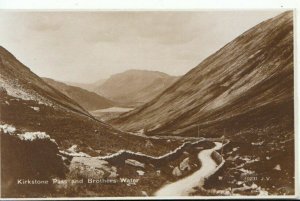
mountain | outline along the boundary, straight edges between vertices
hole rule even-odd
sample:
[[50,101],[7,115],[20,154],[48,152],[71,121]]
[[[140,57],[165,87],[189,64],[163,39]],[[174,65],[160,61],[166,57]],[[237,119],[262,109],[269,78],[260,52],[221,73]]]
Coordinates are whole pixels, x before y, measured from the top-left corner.
[[43,78],[44,81],[70,98],[74,100],[78,103],[84,108],[88,111],[90,111],[107,108],[111,107],[115,104],[113,102],[93,92],[83,89],[79,87],[71,86],[61,82],[48,78]]
[[293,125],[293,17],[292,12],[286,12],[280,15],[259,24],[239,36],[202,62],[166,90],[162,94],[146,104],[111,121],[115,125],[121,129],[131,131],[137,131],[143,129],[150,134],[196,135],[200,131],[201,135],[214,136],[223,134],[225,130],[237,130],[265,124],[276,124],[283,119]]
[[96,88],[102,84],[107,80],[105,79],[101,79],[93,83],[85,83],[69,82],[64,82],[67,84],[73,86],[79,87],[83,89],[87,90],[91,92],[94,92],[95,88]]
[[155,97],[166,89],[173,83],[177,80],[177,77],[171,76],[161,72],[156,71],[138,70],[129,70],[122,73],[117,74],[113,75],[102,84],[99,87],[95,88],[95,92],[104,96],[116,102],[123,104],[127,106],[135,106],[149,101]]

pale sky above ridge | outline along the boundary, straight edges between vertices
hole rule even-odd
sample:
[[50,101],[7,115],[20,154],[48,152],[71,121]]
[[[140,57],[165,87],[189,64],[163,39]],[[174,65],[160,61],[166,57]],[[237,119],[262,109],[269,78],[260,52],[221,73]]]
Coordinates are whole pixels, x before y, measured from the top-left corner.
[[182,75],[198,65],[201,61],[250,28],[263,21],[282,13],[282,10],[264,11],[244,11],[172,11],[140,12],[136,11],[126,12],[13,12],[0,11],[0,44],[14,55],[24,64],[39,76],[51,78],[62,81],[90,83],[130,69],[140,69],[160,71],[173,75]]

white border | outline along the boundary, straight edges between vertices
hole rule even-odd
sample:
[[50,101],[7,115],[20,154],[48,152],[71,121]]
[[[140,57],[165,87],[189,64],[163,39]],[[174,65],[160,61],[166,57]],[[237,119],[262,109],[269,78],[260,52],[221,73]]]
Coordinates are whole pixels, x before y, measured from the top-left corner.
[[96,9],[108,9],[113,10],[117,9],[125,10],[123,9],[136,10],[144,10],[155,9],[153,10],[162,9],[162,10],[169,9],[174,9],[178,10],[185,9],[242,9],[240,8],[249,9],[278,9],[287,8],[291,9],[299,7],[299,0],[249,0],[251,1],[243,0],[198,0],[130,0],[0,0],[0,8],[3,9],[51,9],[62,9],[73,10]]
[[[300,149],[299,145],[300,140],[299,129],[299,100],[300,89],[298,80],[300,72],[298,69],[298,58],[300,58],[300,52],[298,51],[299,24],[300,23],[298,11],[300,7],[300,0],[0,0],[0,10],[10,10],[51,11],[59,11],[63,10],[74,11],[117,11],[115,10],[143,11],[158,10],[163,11],[167,10],[186,11],[191,10],[195,11],[200,10],[233,10],[237,9],[241,10],[262,9],[294,9],[294,78],[295,88],[294,92],[295,108],[295,185],[295,196],[232,196],[228,197],[220,196],[205,196],[183,197],[96,197],[90,198],[86,197],[78,198],[51,198],[54,200],[74,200],[78,199],[87,200],[93,200],[100,199],[104,200],[123,199],[132,199],[130,200],[147,199],[151,200],[158,199],[234,199],[247,198],[251,199],[278,198],[300,198],[299,192],[300,188],[299,184],[300,166],[299,167],[300,155],[299,153]],[[49,200],[49,198],[25,198],[20,200]],[[17,200],[13,198],[9,199],[5,198],[5,200]]]

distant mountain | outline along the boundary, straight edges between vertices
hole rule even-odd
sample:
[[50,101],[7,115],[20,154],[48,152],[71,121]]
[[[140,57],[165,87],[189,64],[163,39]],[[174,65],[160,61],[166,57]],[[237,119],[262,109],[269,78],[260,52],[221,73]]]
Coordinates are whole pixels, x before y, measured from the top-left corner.
[[142,104],[151,100],[166,89],[177,80],[177,77],[171,76],[161,72],[156,71],[138,70],[129,70],[122,73],[116,74],[112,76],[99,86],[95,88],[95,92],[104,96],[112,100],[127,106],[136,106]]
[[209,57],[181,78],[159,96],[137,109],[123,115],[111,122],[123,130],[134,131],[145,129],[151,134],[197,135],[199,129],[201,135],[215,136],[224,134],[224,129],[229,130],[264,124],[276,124],[286,117],[285,121],[293,122],[293,21],[292,12],[288,12],[261,23],[247,31]]
[[102,84],[106,81],[106,79],[102,79],[100,80],[99,80],[93,83],[85,83],[69,82],[64,82],[67,84],[73,86],[79,87],[83,89],[87,90],[91,92],[94,92],[95,91],[95,87],[96,88]]
[[70,98],[74,100],[78,103],[84,108],[89,111],[97,110],[107,108],[114,106],[113,102],[93,92],[83,89],[82,88],[68,85],[62,82],[56,81],[52,79],[47,78],[43,78],[45,82],[46,82],[50,85],[58,90]]

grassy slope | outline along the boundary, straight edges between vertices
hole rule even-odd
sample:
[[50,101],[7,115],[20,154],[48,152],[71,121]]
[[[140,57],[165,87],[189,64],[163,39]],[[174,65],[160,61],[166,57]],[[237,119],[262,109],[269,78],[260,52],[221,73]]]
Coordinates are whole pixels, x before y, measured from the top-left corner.
[[[34,101],[26,101],[16,98],[4,95],[0,98],[1,108],[1,122],[14,125],[16,127],[21,130],[28,131],[44,131],[57,141],[59,145],[62,149],[67,148],[75,144],[79,145],[83,151],[93,155],[99,155],[99,153],[94,150],[100,150],[102,155],[119,151],[121,149],[126,149],[156,155],[168,152],[171,148],[175,148],[179,143],[175,143],[168,148],[163,145],[167,142],[164,140],[152,140],[156,148],[152,149],[145,149],[146,139],[136,136],[123,133],[106,124],[92,118],[77,114],[71,111],[63,111],[47,106],[38,104]],[[40,111],[35,111],[30,107],[39,107]]]

